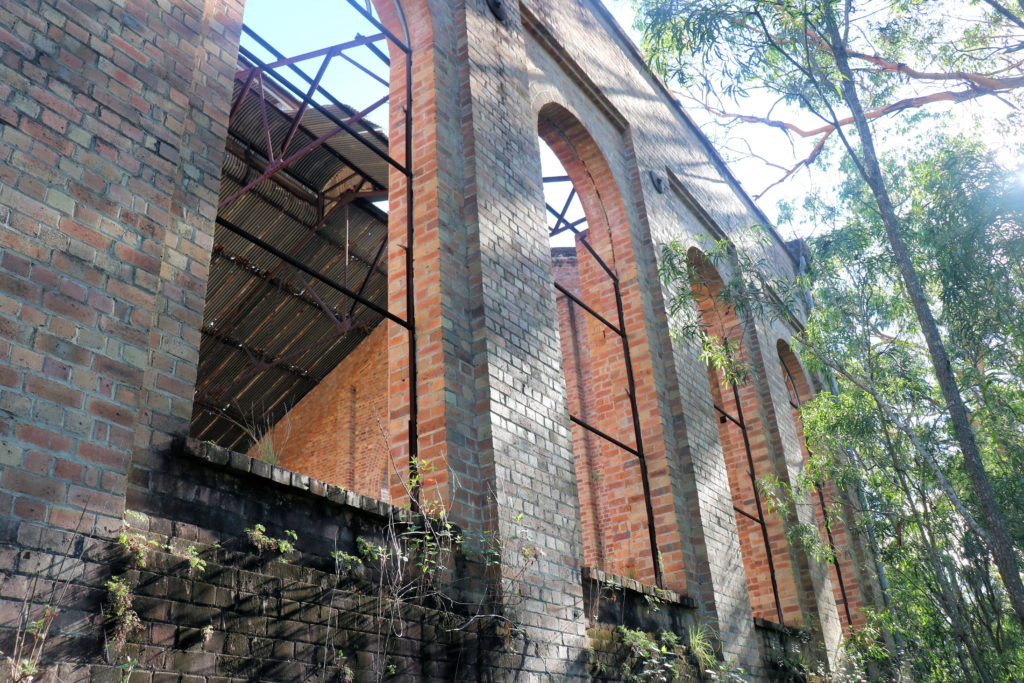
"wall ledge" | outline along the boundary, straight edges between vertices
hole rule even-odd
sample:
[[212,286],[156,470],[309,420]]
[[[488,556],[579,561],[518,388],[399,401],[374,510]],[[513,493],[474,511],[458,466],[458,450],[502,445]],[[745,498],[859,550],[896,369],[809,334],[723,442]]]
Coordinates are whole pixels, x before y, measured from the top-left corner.
[[336,505],[348,506],[383,519],[392,519],[404,523],[412,523],[415,515],[407,508],[401,508],[316,479],[219,446],[211,442],[187,438],[181,451],[187,456],[235,472],[273,482],[282,487],[324,499]]
[[664,602],[674,604],[688,608],[696,608],[696,602],[692,597],[670,590],[664,589],[629,578],[617,575],[592,567],[584,566],[581,571],[583,582],[592,581],[601,584],[620,586],[624,589],[656,598]]

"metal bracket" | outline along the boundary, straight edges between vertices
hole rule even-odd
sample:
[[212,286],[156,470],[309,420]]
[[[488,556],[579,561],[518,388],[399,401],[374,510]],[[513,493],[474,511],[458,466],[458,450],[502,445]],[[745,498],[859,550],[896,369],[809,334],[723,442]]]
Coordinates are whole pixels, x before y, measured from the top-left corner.
[[664,194],[664,179],[653,170],[648,170],[649,178],[655,190],[659,194]]
[[503,0],[487,0],[487,5],[496,19],[503,22],[507,19],[507,14]]

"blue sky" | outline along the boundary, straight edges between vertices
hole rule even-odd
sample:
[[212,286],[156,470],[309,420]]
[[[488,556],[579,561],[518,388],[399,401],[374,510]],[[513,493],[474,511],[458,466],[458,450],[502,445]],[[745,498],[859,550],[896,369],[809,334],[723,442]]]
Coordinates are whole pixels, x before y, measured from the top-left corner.
[[[245,23],[273,44],[279,51],[288,56],[298,55],[359,36],[374,35],[378,31],[344,0],[304,0],[285,3],[280,0],[246,0]],[[368,107],[386,94],[387,89],[368,75],[362,73],[340,58],[335,57],[324,74],[323,85],[358,111]],[[760,164],[732,164],[733,171],[749,192],[755,192],[763,187],[764,167]],[[639,37],[632,28],[633,14],[630,0],[605,0],[605,5],[635,42]],[[386,79],[388,67],[365,47],[357,47],[346,53]],[[799,189],[794,182],[790,189],[784,187],[759,204],[773,218],[776,198],[795,193]],[[542,145],[542,159],[546,176],[562,173],[556,159]],[[247,36],[243,36],[242,45],[252,50],[262,59],[269,61],[275,59]],[[313,76],[319,68],[323,58],[305,60],[301,65],[305,72]],[[386,111],[382,108],[367,117],[375,124],[386,127]],[[560,208],[567,190],[553,192],[550,203]],[[707,123],[707,117],[691,109],[691,115],[700,123]],[[379,42],[377,47],[384,48],[385,42]],[[582,208],[574,207],[573,211],[579,213]],[[309,21],[310,16],[316,17],[317,21]]]

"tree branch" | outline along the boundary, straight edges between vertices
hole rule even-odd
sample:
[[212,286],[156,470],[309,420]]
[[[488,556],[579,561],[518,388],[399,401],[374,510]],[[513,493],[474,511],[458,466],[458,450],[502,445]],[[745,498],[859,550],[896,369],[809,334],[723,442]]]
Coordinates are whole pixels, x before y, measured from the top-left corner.
[[[1024,28],[1024,19],[1022,19],[1001,4],[995,0],[983,0],[988,4],[995,9],[997,13],[1001,15],[1008,20],[1021,28]],[[1021,3],[1022,9],[1024,9],[1024,3]]]

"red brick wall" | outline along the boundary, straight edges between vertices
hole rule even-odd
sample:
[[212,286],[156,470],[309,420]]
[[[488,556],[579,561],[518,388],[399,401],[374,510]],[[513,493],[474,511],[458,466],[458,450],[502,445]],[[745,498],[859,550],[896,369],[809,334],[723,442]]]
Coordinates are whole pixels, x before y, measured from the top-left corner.
[[[388,416],[387,327],[381,324],[321,382],[283,417],[268,435],[282,467],[378,499],[386,494],[389,474],[388,449],[382,430],[387,430]],[[258,458],[265,443],[254,445],[248,454]]]
[[[730,384],[723,381],[721,372],[709,367],[707,372],[715,403],[732,417],[742,421],[745,426],[754,465],[755,477],[759,479],[775,471],[760,414],[755,387],[749,380],[738,385],[738,402]],[[737,512],[736,518],[753,615],[775,623],[779,621],[768,563],[768,555],[760,524]],[[691,256],[701,268],[701,281],[694,289],[708,333],[728,342],[743,363],[750,362],[742,324],[731,307],[723,308],[716,303],[715,297],[722,284],[713,267],[695,253]],[[776,513],[767,509],[766,501],[762,495],[762,509],[767,528],[779,599],[785,623],[794,624],[803,622],[791,555],[783,521]],[[738,425],[725,418],[719,417],[718,429],[734,505],[756,517],[758,512],[743,432]]]
[[42,524],[110,536],[119,528],[131,461],[145,470],[153,455],[187,433],[218,182],[242,2],[175,2],[172,10],[153,2],[107,3],[81,2],[4,2],[0,31],[0,334],[0,438],[3,442],[0,478],[0,540],[16,537],[20,528]]
[[[586,564],[621,576],[634,577],[653,583],[653,564],[651,558],[646,509],[638,460],[635,455],[577,425],[573,425],[573,446],[583,525],[584,559]],[[635,447],[635,441],[621,338],[564,296],[558,296],[559,321],[570,413],[624,443]],[[576,248],[575,259],[556,258],[554,262],[556,280],[610,321],[618,320],[612,283],[590,254],[581,245]]]
[[[587,218],[589,244],[618,279],[633,370],[642,441],[646,457],[657,541],[666,587],[684,594],[686,587],[683,546],[675,510],[662,422],[633,248],[621,192],[601,150],[582,124],[568,111],[553,103],[540,111],[539,132],[564,167],[577,192]],[[637,456],[575,425],[572,429],[581,509],[586,510],[591,496],[598,498],[581,517],[584,525],[585,558],[592,557],[608,571],[654,584],[655,578],[643,481]],[[571,377],[571,366],[565,370],[571,413],[627,445],[636,447],[622,338],[596,318],[574,305],[575,327],[567,322],[566,300],[559,304],[564,359],[573,351],[572,345],[587,349],[574,364],[583,377]],[[613,325],[620,325],[613,279],[581,244],[577,245],[578,297]],[[588,524],[593,530],[595,541],[587,542]]]
[[[836,549],[837,560],[842,576],[842,583],[850,613],[849,619],[843,606],[844,592],[840,587],[839,576],[834,563],[829,563],[829,576],[840,619],[844,629],[861,628],[867,623],[863,610],[864,599],[856,566],[852,554],[851,539],[845,520],[837,513],[843,504],[839,491],[833,481],[827,480],[821,485],[821,493],[830,517],[828,526]],[[793,380],[798,406],[813,398],[813,393],[796,355],[781,341],[778,347],[780,361]],[[810,456],[805,439],[800,410],[791,403],[791,411],[805,464]],[[816,491],[811,495],[816,519],[822,539],[827,539],[825,512]]]

